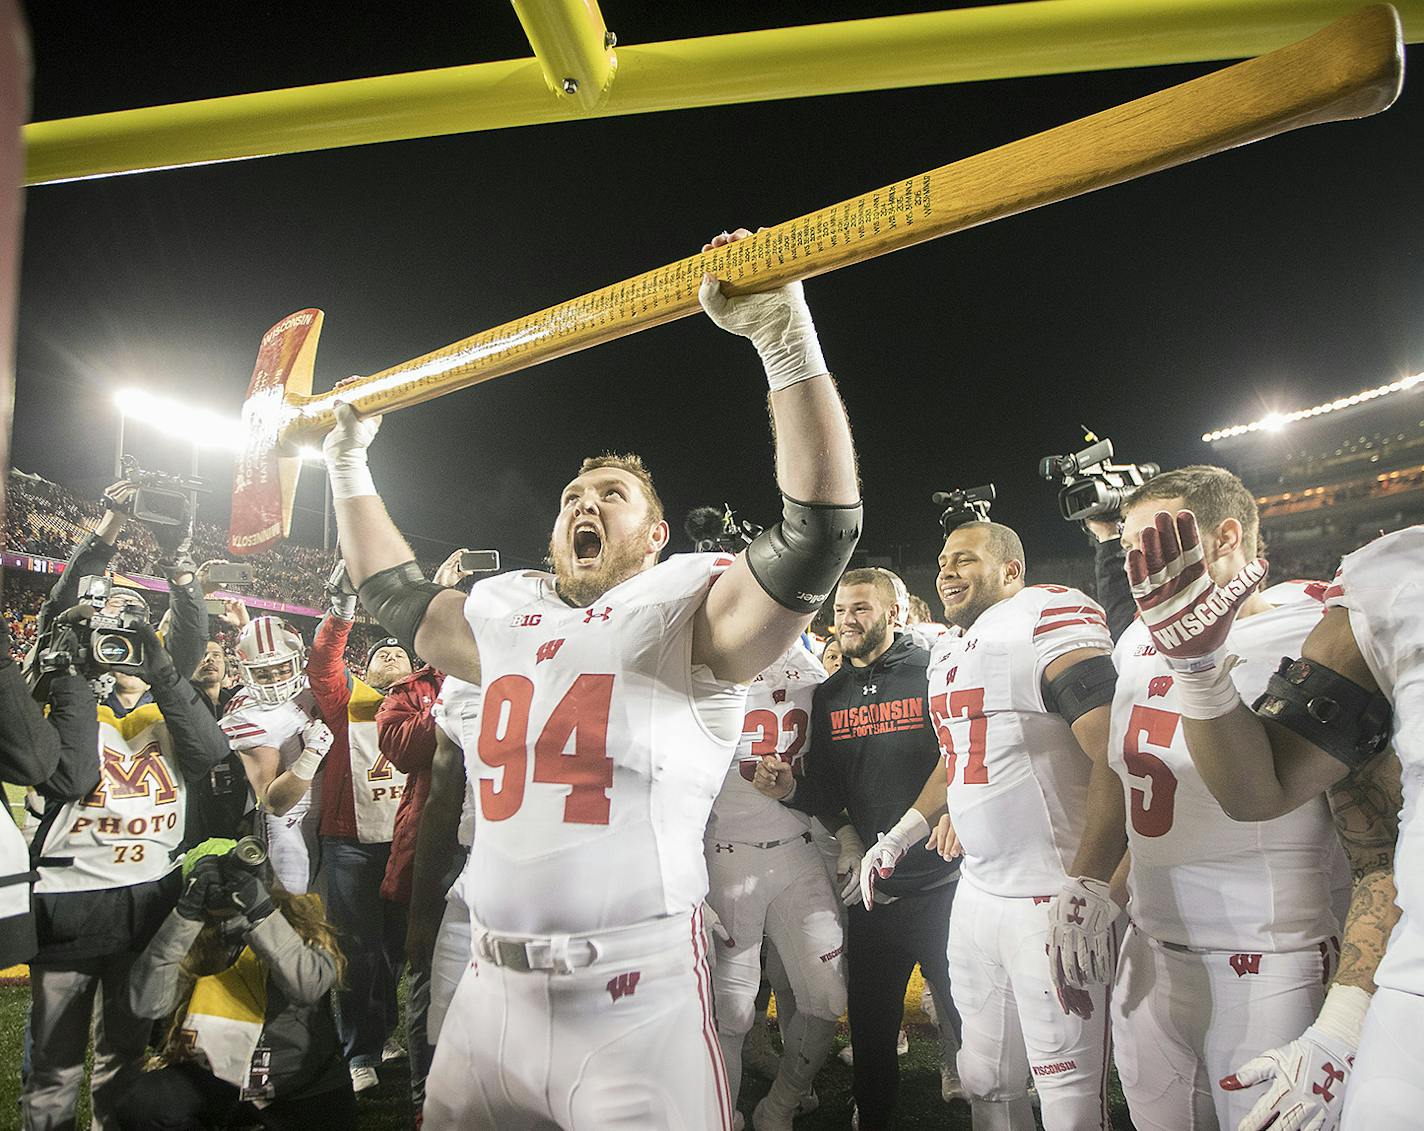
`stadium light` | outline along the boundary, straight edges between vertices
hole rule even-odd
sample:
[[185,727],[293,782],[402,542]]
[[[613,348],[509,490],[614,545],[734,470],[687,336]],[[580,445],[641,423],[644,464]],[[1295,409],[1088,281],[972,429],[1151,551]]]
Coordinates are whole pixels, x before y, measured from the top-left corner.
[[193,446],[226,448],[235,451],[242,448],[242,430],[240,422],[197,407],[155,396],[141,389],[125,388],[116,392],[114,399],[123,420],[131,419],[179,437]]
[[1288,424],[1308,418],[1312,418],[1359,405],[1388,395],[1413,389],[1424,381],[1424,373],[1418,373],[1388,384],[1365,390],[1353,395],[1308,408],[1285,413],[1273,412],[1260,419],[1247,424],[1237,425],[1203,434],[1202,440],[1208,444],[1260,431],[1279,432]]

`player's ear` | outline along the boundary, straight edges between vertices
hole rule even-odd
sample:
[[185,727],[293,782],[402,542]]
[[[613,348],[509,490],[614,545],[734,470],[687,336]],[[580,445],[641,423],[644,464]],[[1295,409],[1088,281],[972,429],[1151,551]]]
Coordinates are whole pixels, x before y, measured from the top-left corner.
[[661,520],[653,525],[649,529],[648,542],[649,550],[660,554],[666,547],[670,538],[669,524],[665,520]]
[[1005,584],[1011,584],[1015,582],[1021,582],[1024,578],[1025,568],[1023,562],[1016,559],[1011,559],[1003,564],[1003,576]]
[[1221,522],[1212,534],[1212,538],[1215,543],[1214,547],[1217,556],[1225,556],[1243,548],[1244,530],[1239,520],[1233,517],[1228,517]]

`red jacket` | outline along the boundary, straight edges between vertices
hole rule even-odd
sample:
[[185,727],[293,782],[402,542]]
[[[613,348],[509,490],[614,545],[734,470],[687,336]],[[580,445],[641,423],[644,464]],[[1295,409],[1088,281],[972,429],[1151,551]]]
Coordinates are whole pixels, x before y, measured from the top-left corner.
[[343,655],[353,623],[328,614],[320,624],[307,658],[307,676],[321,716],[333,733],[334,741],[323,763],[320,832],[324,836],[356,838],[357,832],[351,777],[348,726],[349,722],[348,707],[351,696],[351,683]]
[[417,834],[422,811],[430,790],[430,771],[436,746],[436,725],[431,712],[444,678],[442,673],[427,665],[398,681],[389,688],[376,716],[379,744],[382,755],[407,777],[396,815],[390,855],[381,888],[381,897],[407,905],[411,899]]

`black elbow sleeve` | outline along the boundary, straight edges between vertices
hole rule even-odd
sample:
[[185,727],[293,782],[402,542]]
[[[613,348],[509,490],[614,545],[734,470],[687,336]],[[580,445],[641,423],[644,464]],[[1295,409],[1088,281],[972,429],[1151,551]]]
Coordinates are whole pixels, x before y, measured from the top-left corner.
[[783,521],[760,534],[747,549],[747,563],[759,585],[780,605],[798,613],[812,613],[822,605],[846,568],[861,532],[863,505],[807,504],[784,496]]
[[411,655],[415,655],[415,636],[430,604],[445,588],[424,578],[417,563],[411,560],[372,574],[357,589],[362,604],[374,619],[403,644]]

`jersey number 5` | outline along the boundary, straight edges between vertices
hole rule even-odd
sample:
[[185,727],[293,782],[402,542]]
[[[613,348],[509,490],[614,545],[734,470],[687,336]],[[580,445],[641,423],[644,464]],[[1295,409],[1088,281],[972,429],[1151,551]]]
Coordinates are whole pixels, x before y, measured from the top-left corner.
[[953,718],[967,718],[969,722],[969,747],[964,769],[964,785],[988,785],[989,778],[985,760],[987,741],[987,719],[984,713],[985,692],[983,688],[967,688],[931,697],[930,705],[942,751],[946,760],[946,778],[951,784],[955,778],[957,753],[948,719]]
[[[570,785],[562,816],[565,823],[608,825],[611,805],[607,792],[613,785],[613,759],[607,755],[607,735],[614,678],[612,674],[580,674],[549,717],[534,746],[533,782]],[[528,772],[528,733],[534,685],[526,676],[509,674],[498,679],[485,691],[478,744],[479,757],[487,766],[504,769],[500,785],[485,777],[479,782],[480,812],[485,819],[497,821],[512,817],[522,805]],[[566,752],[572,739],[572,753]]]
[[1134,831],[1145,837],[1161,837],[1172,828],[1177,780],[1171,768],[1158,756],[1142,748],[1144,743],[1164,750],[1170,748],[1180,721],[1180,714],[1136,704],[1130,716],[1124,742],[1124,760],[1129,776],[1142,780],[1142,785],[1132,785],[1130,793],[1130,815]]

